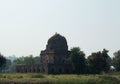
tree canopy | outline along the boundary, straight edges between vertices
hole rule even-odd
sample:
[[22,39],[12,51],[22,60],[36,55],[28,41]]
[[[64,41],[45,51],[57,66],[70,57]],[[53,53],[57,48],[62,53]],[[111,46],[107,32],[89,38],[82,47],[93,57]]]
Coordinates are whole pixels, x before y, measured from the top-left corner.
[[109,65],[110,59],[110,58],[108,54],[107,55],[108,51],[104,49],[103,50],[101,53],[100,51],[95,53],[93,53],[89,56],[87,60],[89,69],[89,72],[94,74],[98,74],[102,72],[107,72],[110,68],[110,63]]
[[120,50],[118,50],[118,51],[114,53],[114,56],[112,60],[112,64],[118,72],[119,70],[120,72]]
[[26,56],[20,57],[13,61],[14,64],[29,64],[27,65],[34,64],[39,64],[40,62],[40,58],[38,57],[33,57],[33,55],[28,55],[30,56]]
[[1,53],[0,56],[0,67],[4,66],[3,65],[4,63],[5,65],[6,59]]
[[85,59],[85,55],[83,51],[81,51],[79,47],[73,47],[70,51],[70,58],[74,72],[78,74],[83,73],[85,73],[86,65]]

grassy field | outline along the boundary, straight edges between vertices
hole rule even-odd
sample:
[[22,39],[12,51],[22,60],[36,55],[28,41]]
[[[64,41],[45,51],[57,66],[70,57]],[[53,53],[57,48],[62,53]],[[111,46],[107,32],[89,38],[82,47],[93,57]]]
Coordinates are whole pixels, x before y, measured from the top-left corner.
[[111,74],[107,75],[50,75],[34,74],[0,74],[0,84],[120,84],[120,76],[119,74],[115,75]]

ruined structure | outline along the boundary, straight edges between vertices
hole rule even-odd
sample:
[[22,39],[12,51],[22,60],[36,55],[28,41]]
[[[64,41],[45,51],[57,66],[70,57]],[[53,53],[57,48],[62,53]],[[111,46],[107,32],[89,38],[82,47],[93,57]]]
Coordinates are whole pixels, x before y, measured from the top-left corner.
[[69,59],[69,54],[67,42],[65,38],[66,37],[61,36],[61,35],[56,33],[56,34],[51,37],[48,41],[47,46],[46,44],[46,48],[43,52],[42,50],[40,56],[40,62],[42,62],[38,65],[17,65],[16,67],[16,71],[19,73],[38,73],[53,74],[65,74],[72,73],[72,70],[71,65]]

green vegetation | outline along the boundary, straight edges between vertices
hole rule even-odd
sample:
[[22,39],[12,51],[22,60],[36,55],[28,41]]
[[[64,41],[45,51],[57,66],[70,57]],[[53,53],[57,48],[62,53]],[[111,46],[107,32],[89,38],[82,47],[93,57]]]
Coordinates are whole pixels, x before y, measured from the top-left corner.
[[0,53],[0,71],[1,73],[2,69],[6,62],[6,58]]
[[114,57],[112,61],[113,66],[115,67],[117,71],[120,71],[120,50],[118,50],[118,51],[114,53]]
[[27,65],[32,64],[40,64],[40,57],[33,57],[33,55],[28,55],[30,56],[24,56],[20,57],[13,61],[13,64],[29,64]]
[[79,47],[73,47],[70,51],[70,61],[71,61],[74,72],[75,73],[80,74],[84,74],[86,70],[86,62],[85,55],[83,51],[81,51]]
[[5,64],[6,60],[6,59],[0,52],[0,67],[4,66],[2,65]]
[[104,49],[103,50],[101,53],[100,51],[95,53],[93,53],[89,56],[87,60],[90,73],[94,74],[98,74],[102,72],[108,72],[110,69],[110,60],[111,60],[108,54],[107,55],[108,51]]
[[50,75],[34,74],[0,74],[0,83],[9,83],[7,84],[11,83],[15,83],[20,84],[18,83],[37,84],[120,84],[120,75]]
[[100,51],[93,53],[89,56],[88,57],[86,60],[85,55],[83,51],[81,51],[79,47],[73,47],[70,51],[70,57],[71,63],[73,67],[72,69],[73,69],[75,74],[99,74],[105,72],[103,73],[110,71],[111,61],[111,59],[109,55],[108,54],[108,50],[104,49],[102,50],[104,51]]

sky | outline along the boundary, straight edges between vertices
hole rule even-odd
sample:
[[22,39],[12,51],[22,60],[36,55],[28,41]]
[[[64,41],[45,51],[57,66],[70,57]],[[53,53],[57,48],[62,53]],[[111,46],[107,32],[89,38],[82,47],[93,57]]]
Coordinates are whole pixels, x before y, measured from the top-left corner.
[[58,33],[66,37],[68,44],[70,50],[72,47],[76,47],[80,46],[81,50],[85,52],[86,56],[88,56],[93,52],[101,51],[105,47],[108,51],[109,49],[109,54],[112,58],[114,52],[118,51],[120,48],[120,37],[119,39],[120,33],[120,0],[0,0],[0,51],[4,56],[8,56],[15,55],[19,57],[20,56],[27,56],[31,54],[35,56],[39,56],[40,52],[46,48],[47,40],[57,32]]

